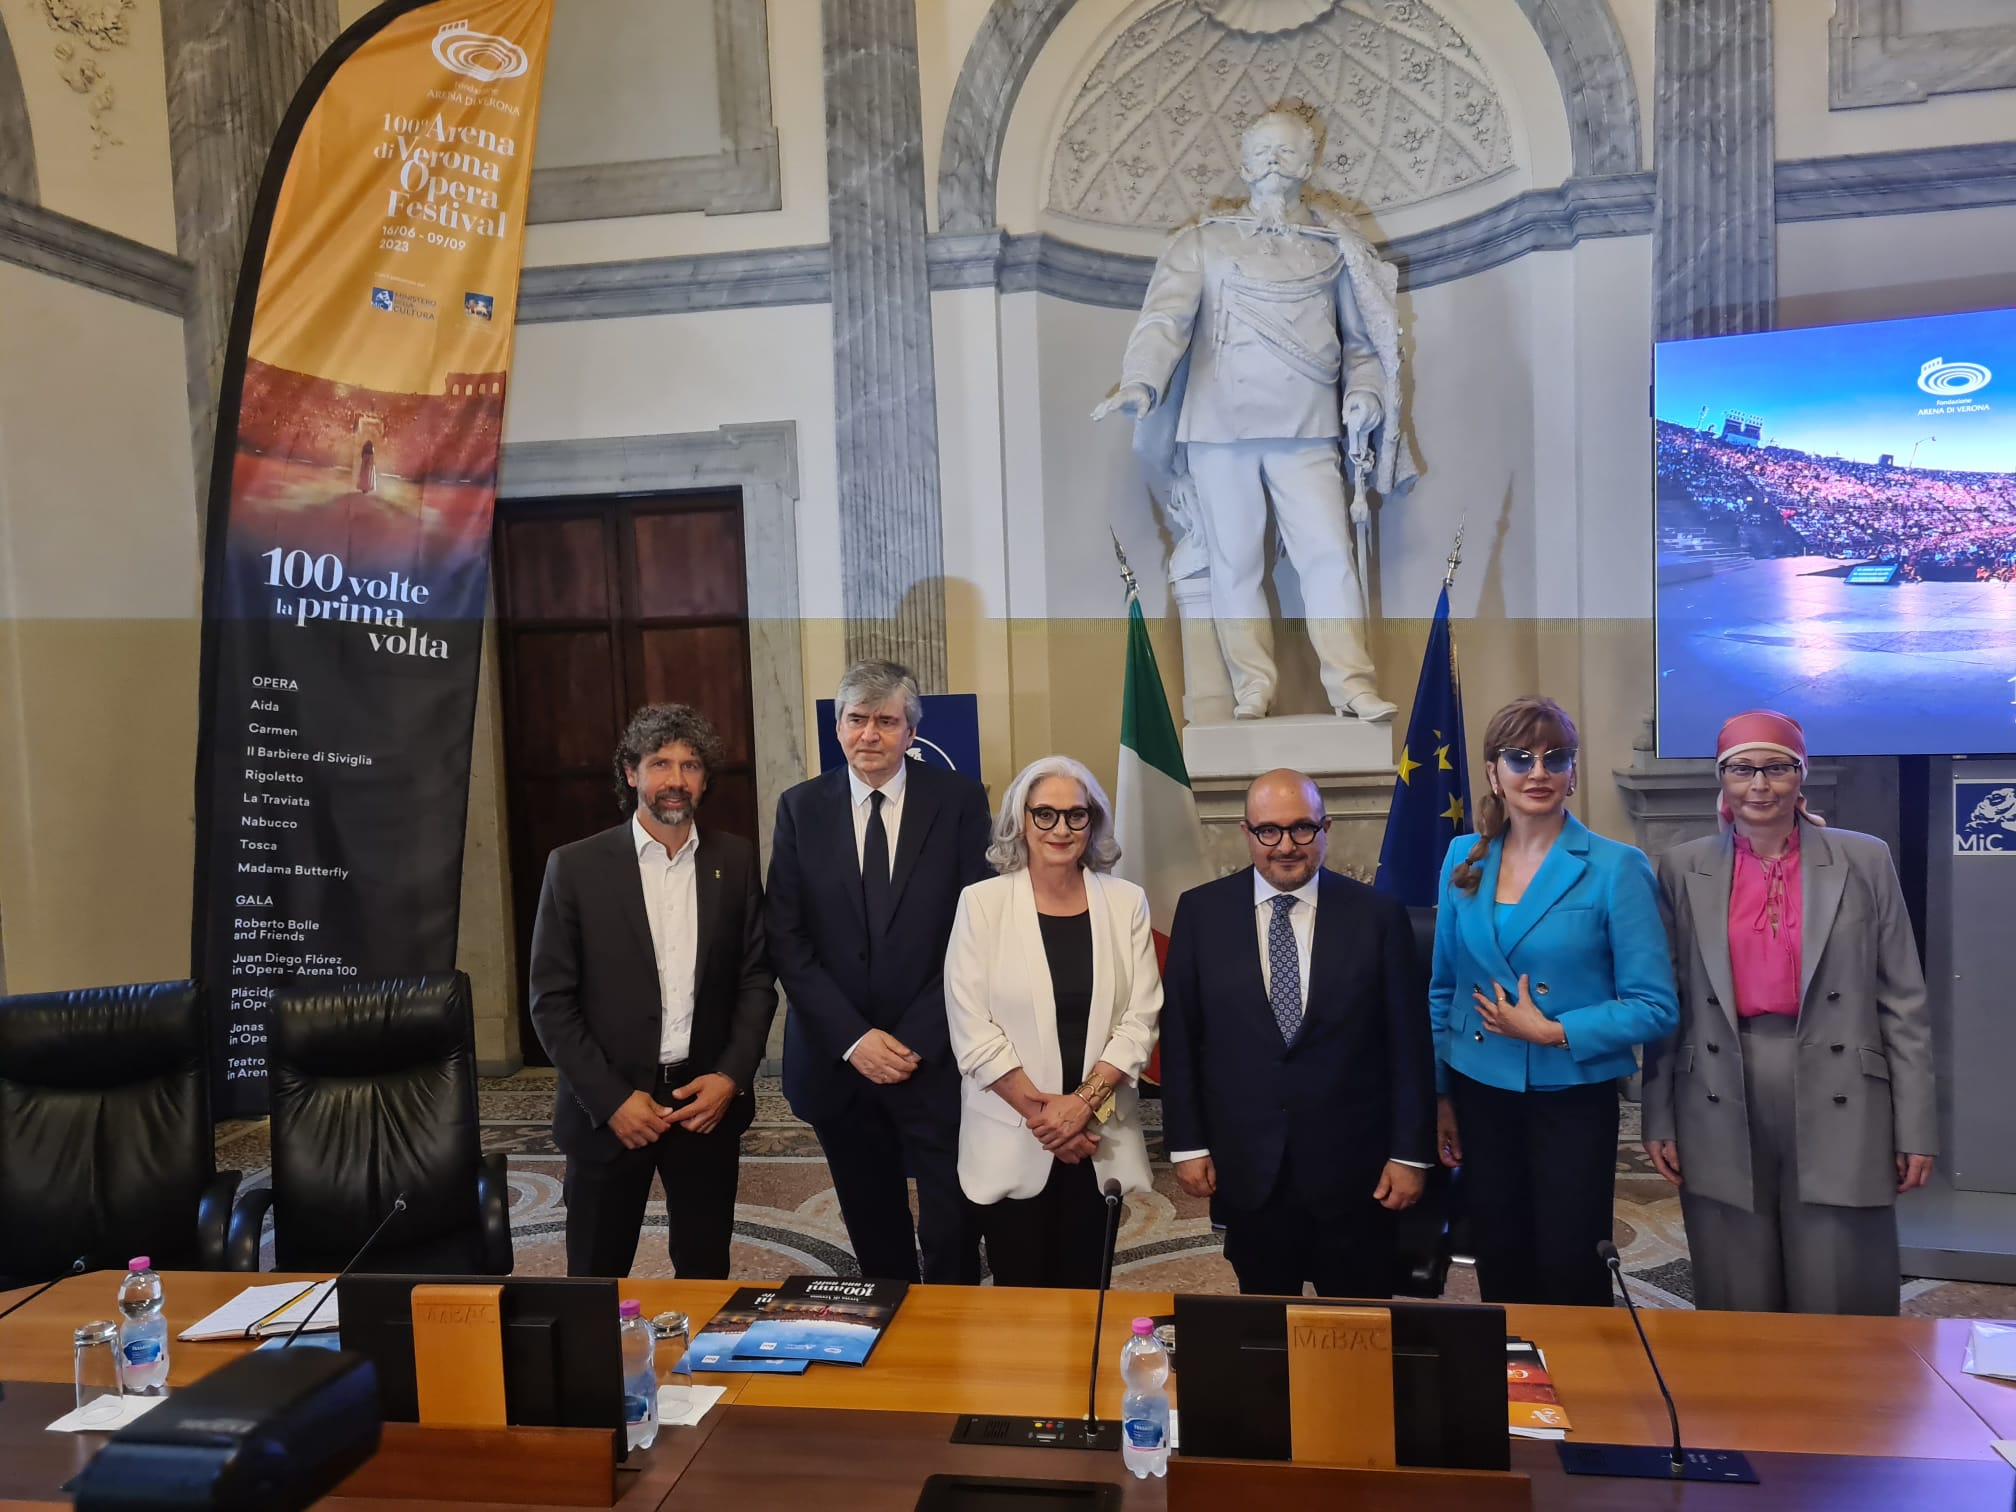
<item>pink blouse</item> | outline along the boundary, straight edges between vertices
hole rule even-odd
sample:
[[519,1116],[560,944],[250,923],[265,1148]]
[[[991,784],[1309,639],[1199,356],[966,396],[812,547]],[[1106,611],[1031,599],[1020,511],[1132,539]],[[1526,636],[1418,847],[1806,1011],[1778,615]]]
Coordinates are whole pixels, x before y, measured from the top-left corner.
[[1796,1018],[1800,1012],[1801,978],[1802,905],[1799,836],[1796,825],[1783,852],[1770,859],[1759,858],[1743,836],[1734,836],[1734,862],[1728,913],[1728,940],[1737,1014],[1745,1018],[1777,1013]]

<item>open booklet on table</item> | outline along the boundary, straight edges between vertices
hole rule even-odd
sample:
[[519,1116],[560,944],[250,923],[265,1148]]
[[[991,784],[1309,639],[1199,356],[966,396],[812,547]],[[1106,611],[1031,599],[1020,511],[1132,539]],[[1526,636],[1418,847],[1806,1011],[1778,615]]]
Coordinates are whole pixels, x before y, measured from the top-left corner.
[[[248,1287],[234,1299],[180,1332],[178,1339],[191,1342],[264,1338],[291,1333],[334,1285],[333,1280],[306,1284],[295,1282]],[[333,1331],[339,1327],[338,1300],[332,1296],[315,1312],[307,1332]]]

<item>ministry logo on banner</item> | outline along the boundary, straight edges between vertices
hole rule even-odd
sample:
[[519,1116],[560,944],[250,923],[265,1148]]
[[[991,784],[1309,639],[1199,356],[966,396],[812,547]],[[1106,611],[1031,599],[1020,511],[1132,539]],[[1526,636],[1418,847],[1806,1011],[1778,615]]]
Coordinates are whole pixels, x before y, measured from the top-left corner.
[[2016,783],[2001,781],[1955,780],[1953,785],[1954,805],[1954,854],[2016,856]]

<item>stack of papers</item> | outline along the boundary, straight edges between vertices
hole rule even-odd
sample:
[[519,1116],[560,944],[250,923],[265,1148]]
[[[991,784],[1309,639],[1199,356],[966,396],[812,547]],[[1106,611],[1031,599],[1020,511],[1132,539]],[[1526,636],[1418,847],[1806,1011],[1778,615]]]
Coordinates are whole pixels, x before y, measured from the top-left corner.
[[[178,1337],[185,1341],[239,1340],[289,1334],[335,1285],[334,1280],[310,1284],[290,1283],[249,1287],[230,1302],[181,1332]],[[307,1332],[333,1331],[339,1326],[338,1303],[332,1295],[315,1313]]]
[[1962,1363],[1962,1371],[1979,1376],[2016,1379],[2016,1326],[1978,1322],[1972,1324]]

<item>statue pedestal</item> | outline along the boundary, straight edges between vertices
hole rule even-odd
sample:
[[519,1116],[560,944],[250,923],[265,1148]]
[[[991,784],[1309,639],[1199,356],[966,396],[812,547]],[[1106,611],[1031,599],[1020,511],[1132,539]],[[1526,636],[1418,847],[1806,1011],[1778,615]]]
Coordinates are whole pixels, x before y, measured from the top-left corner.
[[1183,731],[1183,757],[1191,778],[1247,778],[1283,766],[1314,775],[1393,770],[1395,730],[1391,723],[1374,724],[1334,715],[1307,714],[1273,717],[1262,720],[1231,720],[1191,723]]
[[1294,715],[1258,720],[1191,723],[1184,731],[1184,756],[1203,825],[1207,864],[1219,875],[1247,864],[1249,858],[1241,828],[1245,791],[1255,776],[1284,766],[1305,772],[1316,781],[1333,824],[1328,865],[1341,873],[1369,881],[1378,857],[1395,780],[1395,727],[1328,715]]

